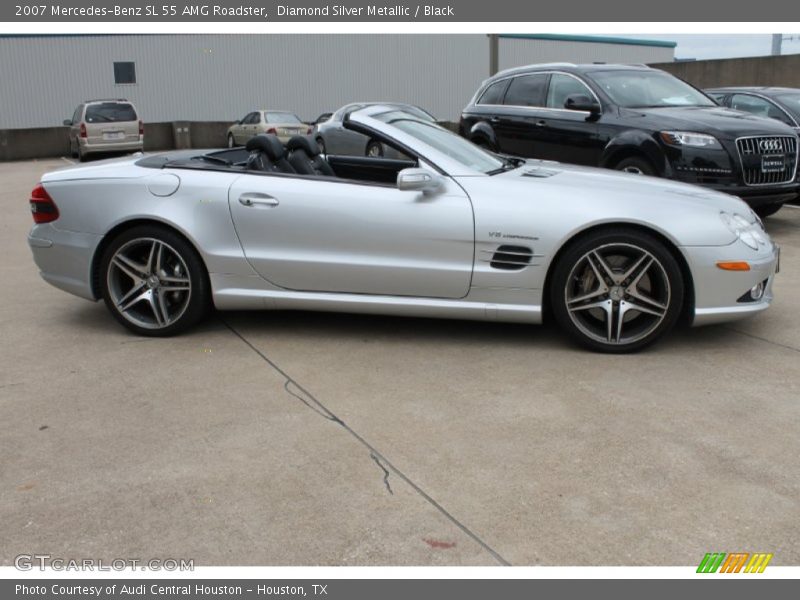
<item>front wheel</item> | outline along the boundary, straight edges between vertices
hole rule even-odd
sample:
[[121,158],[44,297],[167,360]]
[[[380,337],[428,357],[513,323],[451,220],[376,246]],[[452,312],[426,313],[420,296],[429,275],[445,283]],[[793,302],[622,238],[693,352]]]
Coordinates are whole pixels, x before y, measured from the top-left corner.
[[622,171],[627,173],[652,176],[656,175],[655,169],[652,166],[647,160],[637,157],[631,157],[622,160],[615,166],[616,170]]
[[227,138],[227,142],[228,148],[234,148],[235,146],[235,142],[234,137],[232,134],[228,134]]
[[757,207],[753,209],[756,214],[762,219],[770,216],[778,212],[782,208],[784,203],[777,203],[769,204]]
[[663,243],[651,235],[635,230],[623,230],[611,232],[597,232],[580,239],[566,250],[555,266],[550,287],[550,301],[554,316],[559,324],[572,338],[589,349],[609,353],[622,353],[638,351],[653,343],[669,331],[676,323],[681,311],[684,295],[684,283],[680,268],[676,260]]
[[101,262],[102,297],[113,316],[128,329],[140,335],[162,337],[176,334],[197,323],[206,313],[210,305],[208,278],[202,261],[192,246],[175,232],[163,227],[146,225],[132,228],[117,236],[104,251]]

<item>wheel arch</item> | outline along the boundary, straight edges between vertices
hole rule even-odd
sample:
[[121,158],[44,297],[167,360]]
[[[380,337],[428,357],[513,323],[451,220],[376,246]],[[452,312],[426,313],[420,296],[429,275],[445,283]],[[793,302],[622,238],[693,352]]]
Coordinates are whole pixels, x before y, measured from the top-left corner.
[[491,125],[484,121],[479,120],[469,129],[468,139],[472,142],[478,144],[480,140],[487,142],[492,148],[497,149],[498,147],[495,133]]
[[669,171],[668,161],[655,139],[643,131],[631,130],[622,133],[614,138],[605,146],[599,163],[600,167],[612,169],[623,160],[634,157],[647,160],[653,167],[658,176],[667,176]]
[[558,262],[566,251],[574,244],[588,235],[602,231],[612,232],[621,228],[632,229],[652,236],[662,243],[673,256],[678,264],[683,278],[684,286],[684,296],[679,323],[684,324],[690,324],[693,318],[695,302],[695,283],[688,262],[685,256],[680,250],[677,244],[664,233],[655,228],[639,223],[633,222],[619,221],[617,222],[607,222],[596,224],[572,233],[561,244],[550,261],[547,270],[542,291],[542,308],[543,320],[548,320],[550,315],[550,287],[553,273]]
[[138,217],[117,224],[107,231],[95,248],[90,267],[90,282],[92,295],[96,300],[102,298],[100,264],[105,250],[114,239],[125,231],[135,227],[144,225],[155,226],[167,229],[180,237],[195,251],[203,266],[206,279],[209,272],[207,263],[204,256],[193,239],[174,224],[151,217]]

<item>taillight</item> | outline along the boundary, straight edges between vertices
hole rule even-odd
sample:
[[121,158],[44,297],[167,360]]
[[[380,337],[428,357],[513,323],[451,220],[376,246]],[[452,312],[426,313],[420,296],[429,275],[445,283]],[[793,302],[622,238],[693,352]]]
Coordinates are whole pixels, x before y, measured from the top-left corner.
[[268,134],[277,135],[277,130],[274,128],[269,128],[266,133]]
[[312,134],[313,130],[313,127],[308,127],[307,130],[307,135],[308,135]]
[[45,189],[42,184],[38,184],[31,192],[30,203],[31,212],[35,223],[40,224],[55,221],[59,216],[59,212],[56,205]]
[[86,138],[88,137],[87,133],[87,129],[85,123],[81,123],[80,126],[79,136],[82,138]]
[[144,135],[144,125],[142,120],[139,120],[139,135],[142,136]]

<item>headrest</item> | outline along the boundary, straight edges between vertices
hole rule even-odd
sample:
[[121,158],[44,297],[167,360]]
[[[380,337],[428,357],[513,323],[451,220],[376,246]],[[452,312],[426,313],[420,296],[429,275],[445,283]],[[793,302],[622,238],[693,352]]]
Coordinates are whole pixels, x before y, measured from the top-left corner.
[[245,149],[251,152],[256,151],[264,152],[271,161],[279,160],[284,157],[285,153],[284,147],[276,136],[268,134],[259,134],[249,139],[246,144]]
[[320,154],[320,150],[316,141],[309,136],[304,136],[299,135],[291,137],[286,146],[288,150],[292,151],[297,150],[303,150],[308,156],[312,158]]

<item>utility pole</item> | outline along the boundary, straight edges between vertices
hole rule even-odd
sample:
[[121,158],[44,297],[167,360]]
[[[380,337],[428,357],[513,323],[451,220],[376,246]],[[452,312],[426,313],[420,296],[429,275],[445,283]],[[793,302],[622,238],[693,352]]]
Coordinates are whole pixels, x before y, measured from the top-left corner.
[[772,46],[771,55],[776,56],[780,56],[781,54],[782,48],[783,34],[772,34]]
[[489,75],[490,77],[496,74],[499,70],[499,34],[489,34]]

